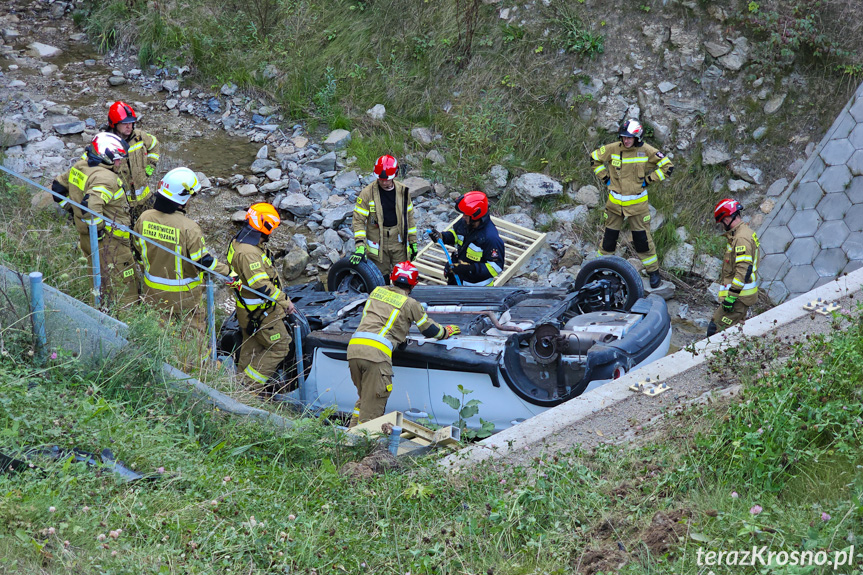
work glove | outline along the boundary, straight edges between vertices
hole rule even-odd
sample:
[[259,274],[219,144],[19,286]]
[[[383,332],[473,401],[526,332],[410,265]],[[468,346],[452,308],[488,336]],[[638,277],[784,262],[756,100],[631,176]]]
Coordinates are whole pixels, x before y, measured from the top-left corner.
[[279,304],[285,311],[288,315],[295,313],[296,309],[294,305],[289,298],[286,297],[284,301],[280,301]]
[[355,266],[360,264],[366,257],[365,252],[366,248],[364,244],[361,244],[356,246],[355,252],[350,256],[349,261],[350,264]]
[[461,333],[459,326],[452,324],[444,326],[445,333],[443,339],[447,339],[452,337]]
[[104,238],[106,234],[106,231],[104,227],[97,230],[97,241],[101,242]]
[[272,258],[274,260],[280,259],[287,255],[288,251],[287,249],[281,249],[274,252]]
[[603,179],[603,184],[609,187],[610,187],[610,176],[606,175]]
[[734,304],[737,300],[737,296],[729,294],[727,295],[722,303],[722,307],[725,312],[728,313],[732,312]]
[[148,177],[152,176],[153,172],[154,174],[155,168],[151,165],[147,165],[145,168],[145,172]]
[[236,273],[231,272],[228,280],[224,281],[226,286],[232,289],[240,289],[242,285],[242,281],[239,278]]
[[453,273],[451,264],[447,263],[445,263],[443,268],[443,272],[445,277],[446,278],[450,277]]
[[428,235],[432,242],[436,243],[443,238],[440,232],[436,230],[433,229],[429,231]]
[[407,251],[409,260],[412,261],[415,259],[418,252],[418,247],[416,242],[413,242],[408,245]]

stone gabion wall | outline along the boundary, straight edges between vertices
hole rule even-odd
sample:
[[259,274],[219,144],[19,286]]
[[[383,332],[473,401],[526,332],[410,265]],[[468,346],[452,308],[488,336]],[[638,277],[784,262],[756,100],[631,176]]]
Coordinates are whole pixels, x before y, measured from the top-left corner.
[[775,305],[835,279],[840,275],[863,267],[863,83],[830,128],[824,138],[778,201],[777,207],[758,229],[761,245],[761,260],[758,269],[762,287]]

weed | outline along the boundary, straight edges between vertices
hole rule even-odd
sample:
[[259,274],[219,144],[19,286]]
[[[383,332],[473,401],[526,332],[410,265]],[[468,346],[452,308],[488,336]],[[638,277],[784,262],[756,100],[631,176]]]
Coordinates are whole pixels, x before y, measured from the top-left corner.
[[566,3],[554,3],[553,8],[552,22],[558,29],[558,41],[560,45],[566,52],[586,56],[590,58],[602,53],[604,49],[604,36],[594,33],[585,23],[578,13],[575,7]]
[[479,413],[479,407],[482,401],[474,399],[465,401],[465,397],[474,392],[465,388],[459,383],[458,389],[461,393],[461,399],[445,394],[443,397],[443,401],[457,412],[458,416],[457,427],[462,431],[462,437],[470,439],[482,439],[490,436],[494,431],[495,424],[480,418],[481,429],[472,429],[467,427],[467,420]]

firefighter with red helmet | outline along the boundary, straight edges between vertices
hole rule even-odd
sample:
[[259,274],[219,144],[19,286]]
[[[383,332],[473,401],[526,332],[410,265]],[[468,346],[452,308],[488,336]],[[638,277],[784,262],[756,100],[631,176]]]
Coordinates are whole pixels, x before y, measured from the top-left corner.
[[604,215],[604,232],[599,255],[613,255],[616,249],[618,238],[624,222],[628,221],[635,249],[648,274],[650,287],[657,288],[661,283],[658,260],[650,228],[650,217],[647,187],[652,184],[662,182],[672,174],[674,167],[669,158],[657,149],[643,142],[644,128],[637,120],[629,119],[622,124],[618,131],[619,141],[601,147],[590,154],[592,171],[610,189]]
[[429,317],[419,302],[409,296],[418,282],[419,272],[411,262],[405,261],[395,265],[388,277],[392,285],[375,288],[367,299],[359,326],[348,343],[347,356],[352,380],[357,389],[359,397],[355,405],[350,425],[352,427],[383,415],[392,389],[392,350],[405,342],[410,329],[414,322],[424,337],[434,339],[445,339],[461,333],[457,325],[441,326]]
[[289,352],[289,346],[292,338],[284,322],[285,315],[295,313],[294,305],[281,288],[281,281],[273,262],[273,255],[264,245],[280,224],[280,217],[277,210],[269,203],[256,203],[249,208],[246,215],[246,223],[232,241],[227,254],[227,261],[236,280],[274,300],[266,299],[241,288],[234,291],[237,317],[243,336],[238,365],[242,381],[251,391],[261,394],[267,391],[268,381]]
[[154,173],[159,160],[159,144],[155,136],[135,128],[138,118],[133,108],[128,104],[122,101],[116,101],[110,106],[108,114],[108,130],[123,138],[128,144],[128,158],[120,165],[120,175],[126,185],[131,219],[133,224],[142,212],[151,207],[152,199],[150,195],[149,178]]
[[73,201],[92,210],[97,216],[84,211],[77,207],[71,207],[74,222],[79,235],[79,246],[89,260],[91,256],[89,226],[94,224],[97,230],[102,296],[102,303],[108,309],[114,304],[134,304],[139,297],[129,232],[119,229],[116,225],[131,226],[123,180],[117,174],[121,164],[126,157],[126,142],[114,134],[102,132],[96,135],[87,147],[83,158],[75,163],[69,171],[56,179],[52,187]]
[[707,337],[745,320],[748,310],[758,299],[758,277],[757,272],[760,250],[757,234],[741,218],[742,205],[734,199],[723,199],[714,208],[714,218],[717,224],[723,228],[727,242],[720,280],[721,286],[718,296],[720,305],[708,326]]
[[455,275],[459,278],[464,286],[491,286],[503,270],[505,263],[505,245],[489,215],[489,207],[487,195],[480,191],[470,191],[457,199],[455,206],[462,216],[450,230],[440,233],[436,231],[431,232],[430,237],[435,242],[441,237],[445,244],[455,246],[458,250],[452,261],[452,265],[447,264],[443,270],[450,285],[456,285]]
[[401,183],[394,180],[399,170],[397,159],[389,154],[379,157],[374,167],[374,173],[378,178],[362,190],[357,199],[354,209],[352,225],[356,247],[349,260],[351,264],[357,265],[367,257],[380,269],[385,278],[388,278],[394,265],[399,262],[414,259],[417,253],[417,232],[409,189]]

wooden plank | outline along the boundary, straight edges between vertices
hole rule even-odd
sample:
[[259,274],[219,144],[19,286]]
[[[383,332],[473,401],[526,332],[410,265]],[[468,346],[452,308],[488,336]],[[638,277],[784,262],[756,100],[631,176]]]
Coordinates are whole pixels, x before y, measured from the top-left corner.
[[[495,225],[505,245],[506,257],[503,271],[494,282],[494,286],[502,286],[513,277],[518,274],[520,269],[544,243],[546,234],[534,231],[496,217],[492,215],[492,221]],[[430,242],[421,248],[413,262],[420,272],[420,284],[445,285],[447,281],[443,280],[443,269],[446,259],[439,245],[435,242]],[[452,221],[447,228],[451,230],[460,217]]]

